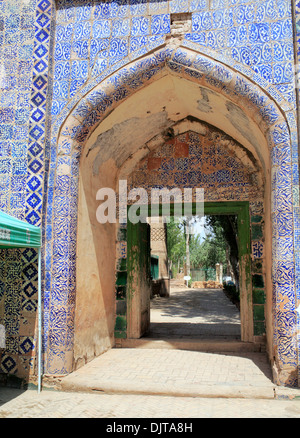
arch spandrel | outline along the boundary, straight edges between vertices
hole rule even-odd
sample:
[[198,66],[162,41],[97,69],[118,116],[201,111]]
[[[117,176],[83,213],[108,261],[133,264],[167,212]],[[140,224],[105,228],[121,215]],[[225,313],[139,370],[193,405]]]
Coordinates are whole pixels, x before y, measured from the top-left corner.
[[[284,113],[266,91],[241,74],[207,56],[182,48],[173,51],[168,48],[163,48],[122,68],[113,75],[104,80],[87,93],[74,108],[67,118],[61,130],[60,136],[67,136],[81,144],[85,143],[87,139],[95,129],[99,123],[103,121],[110,112],[132,95],[160,77],[167,74],[166,69],[176,75],[209,89],[211,93],[215,92],[243,108],[245,113],[254,120],[266,137],[270,127],[280,122],[284,122]],[[73,123],[70,127],[70,119],[74,117]]]

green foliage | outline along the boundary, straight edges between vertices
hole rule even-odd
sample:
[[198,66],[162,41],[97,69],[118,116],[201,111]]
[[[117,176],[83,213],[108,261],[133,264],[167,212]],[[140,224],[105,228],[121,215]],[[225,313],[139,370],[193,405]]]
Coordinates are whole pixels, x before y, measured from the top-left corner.
[[[199,234],[191,234],[189,242],[190,258],[190,262],[192,267],[215,268],[216,263],[222,263],[226,266],[226,241],[222,232],[221,226],[214,228],[203,240]],[[184,227],[184,220],[175,222],[173,218],[170,218],[170,221],[167,225],[167,240],[168,256],[175,267],[180,259],[182,267],[184,263],[186,255],[186,237]]]
[[174,221],[174,218],[171,217],[169,223],[167,223],[167,247],[168,257],[173,263],[177,263],[179,260],[184,258],[186,249],[185,247],[185,243],[184,228],[181,222]]
[[209,233],[204,240],[205,241],[200,242],[200,236],[198,235],[192,237],[190,246],[191,250],[191,262],[194,267],[215,268],[216,263],[226,264],[226,242],[223,237],[220,233]]
[[238,286],[239,282],[239,269],[238,262],[239,264],[238,245],[238,230],[237,217],[228,215],[214,215],[210,216],[207,216],[207,223],[211,226],[215,233],[219,232],[223,237],[227,244],[229,251],[229,260],[235,281]]

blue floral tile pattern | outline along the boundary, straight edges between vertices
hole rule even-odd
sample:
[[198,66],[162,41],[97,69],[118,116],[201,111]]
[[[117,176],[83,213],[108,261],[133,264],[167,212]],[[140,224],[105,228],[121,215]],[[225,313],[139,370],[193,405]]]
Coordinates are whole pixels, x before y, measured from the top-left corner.
[[[51,23],[46,13],[51,7],[51,2],[45,0],[40,2],[30,1],[21,4],[9,1],[0,3],[1,73],[0,122],[1,126],[0,151],[0,175],[2,191],[6,186],[4,197],[0,196],[1,209],[21,219],[41,225],[41,210],[43,186],[44,182],[42,173],[44,148],[45,90],[47,85],[48,55],[47,39],[49,43],[50,35],[47,25]],[[35,343],[34,337],[35,329],[27,318],[30,314],[34,322],[37,305],[36,272],[37,266],[37,257],[28,260],[25,255],[27,251],[11,250],[0,250],[1,264],[4,268],[1,287],[2,291],[1,296],[5,303],[5,312],[4,324],[8,335],[5,352],[0,361],[1,372],[17,373],[22,377],[27,376],[32,365],[31,361],[26,357],[33,351]],[[25,322],[28,336],[20,336],[24,331],[23,326]]]
[[[257,169],[247,169],[238,158],[238,154],[232,151],[234,142],[223,133],[211,128],[203,123],[206,131],[206,135],[189,132],[178,136],[168,141],[154,151],[149,153],[142,163],[136,166],[128,181],[128,191],[138,186],[150,191],[152,187],[153,172],[155,172],[155,187],[166,187],[195,188],[200,186],[206,190],[209,186],[212,190],[207,190],[210,198],[206,197],[206,201],[217,201],[223,199],[235,199],[235,195],[241,200],[250,200],[263,201],[263,191],[261,186],[253,177],[253,173],[258,173]],[[261,242],[254,242],[253,251],[254,258],[262,258],[262,251]],[[216,138],[223,144],[230,144],[230,150],[223,146],[218,147],[214,140]],[[244,188],[241,193],[241,184]]]

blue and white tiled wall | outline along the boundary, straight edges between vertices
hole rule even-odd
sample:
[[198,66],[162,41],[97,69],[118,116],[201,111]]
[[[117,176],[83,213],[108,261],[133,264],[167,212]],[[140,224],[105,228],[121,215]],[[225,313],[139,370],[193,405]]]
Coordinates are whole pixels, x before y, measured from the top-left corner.
[[[60,198],[54,196],[54,190],[69,193],[77,187],[78,168],[76,158],[71,153],[70,136],[57,146],[58,135],[69,113],[93,88],[122,67],[163,45],[171,29],[170,14],[185,12],[191,13],[191,27],[182,43],[182,47],[191,48],[223,63],[242,73],[252,81],[265,88],[286,113],[291,134],[293,159],[293,199],[295,211],[295,246],[300,245],[300,222],[297,215],[299,208],[298,162],[298,147],[294,77],[294,56],[291,0],[169,0],[117,0],[105,1],[89,0],[0,0],[0,187],[0,209],[43,228],[44,249],[43,268],[45,351],[49,349],[51,332],[51,349],[48,372],[60,373],[67,372],[62,359],[60,365],[53,365],[55,356],[61,356],[62,349],[72,349],[72,331],[64,333],[64,342],[58,340],[60,323],[68,326],[74,315],[75,285],[68,280],[74,273],[74,265],[53,265],[53,253],[70,255],[71,247],[70,238],[74,244],[76,233],[76,203],[68,205],[60,204]],[[36,254],[23,251],[0,251],[0,264],[4,272],[0,286],[0,319],[9,327],[11,323],[8,317],[12,300],[7,287],[13,280],[25,300],[34,303],[23,308],[19,300],[13,313],[18,324],[1,358],[0,371],[24,374],[19,357],[28,358],[34,348],[34,328],[29,329],[30,323],[24,325],[24,321],[34,320],[36,303]],[[55,168],[61,162],[71,167],[71,174],[56,180]],[[91,111],[85,121],[87,127],[95,124],[95,114]],[[63,228],[64,220],[68,220],[69,237],[64,241]],[[61,296],[58,290],[70,286],[68,299]],[[81,104],[77,109],[79,118],[85,116],[86,106]],[[126,96],[126,88],[119,87],[117,100]],[[23,347],[24,335],[29,337],[25,355]],[[296,1],[297,22],[300,15],[300,3]],[[57,273],[64,269],[65,277],[60,274],[59,279],[66,281],[59,284]],[[18,268],[10,270],[10,256]],[[297,38],[299,42],[300,28],[297,24]],[[300,300],[300,283],[297,288],[297,295]],[[29,262],[32,272],[26,268]],[[20,282],[20,271],[24,277]]]
[[148,1],[136,0],[123,0],[103,2],[92,1],[86,2],[78,2],[67,0],[58,0],[56,40],[54,55],[54,89],[52,111],[53,119],[59,119],[63,109],[71,109],[70,99],[77,97],[72,102],[78,100],[87,90],[120,67],[163,44],[166,35],[170,33],[170,14],[188,12],[192,13],[192,22],[190,32],[186,34],[184,45],[197,48],[227,61],[237,69],[256,79],[260,78],[260,83],[273,83],[289,102],[294,102],[293,71],[294,60],[293,43],[293,28],[290,1],[282,0],[257,1],[233,0]]
[[[0,63],[1,67],[0,104],[0,209],[18,218],[38,226],[42,224],[42,208],[44,185],[45,132],[49,50],[52,7],[50,1],[22,0],[18,2],[7,0],[0,2],[0,34],[1,48]],[[0,372],[18,375],[24,379],[35,369],[34,354],[36,341],[35,336],[37,301],[37,252],[33,249],[0,250],[1,281],[0,286],[0,321],[4,324],[6,331],[6,350],[1,352]]]

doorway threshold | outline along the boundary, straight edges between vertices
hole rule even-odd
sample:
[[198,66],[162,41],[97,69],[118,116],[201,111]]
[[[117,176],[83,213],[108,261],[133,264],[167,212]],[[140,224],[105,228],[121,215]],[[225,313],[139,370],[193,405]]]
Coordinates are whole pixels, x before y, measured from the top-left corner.
[[239,340],[225,339],[203,339],[159,338],[148,338],[130,339],[118,339],[116,343],[116,348],[133,348],[156,349],[172,349],[205,352],[235,353],[246,352],[265,352],[265,344],[261,342],[243,342]]

